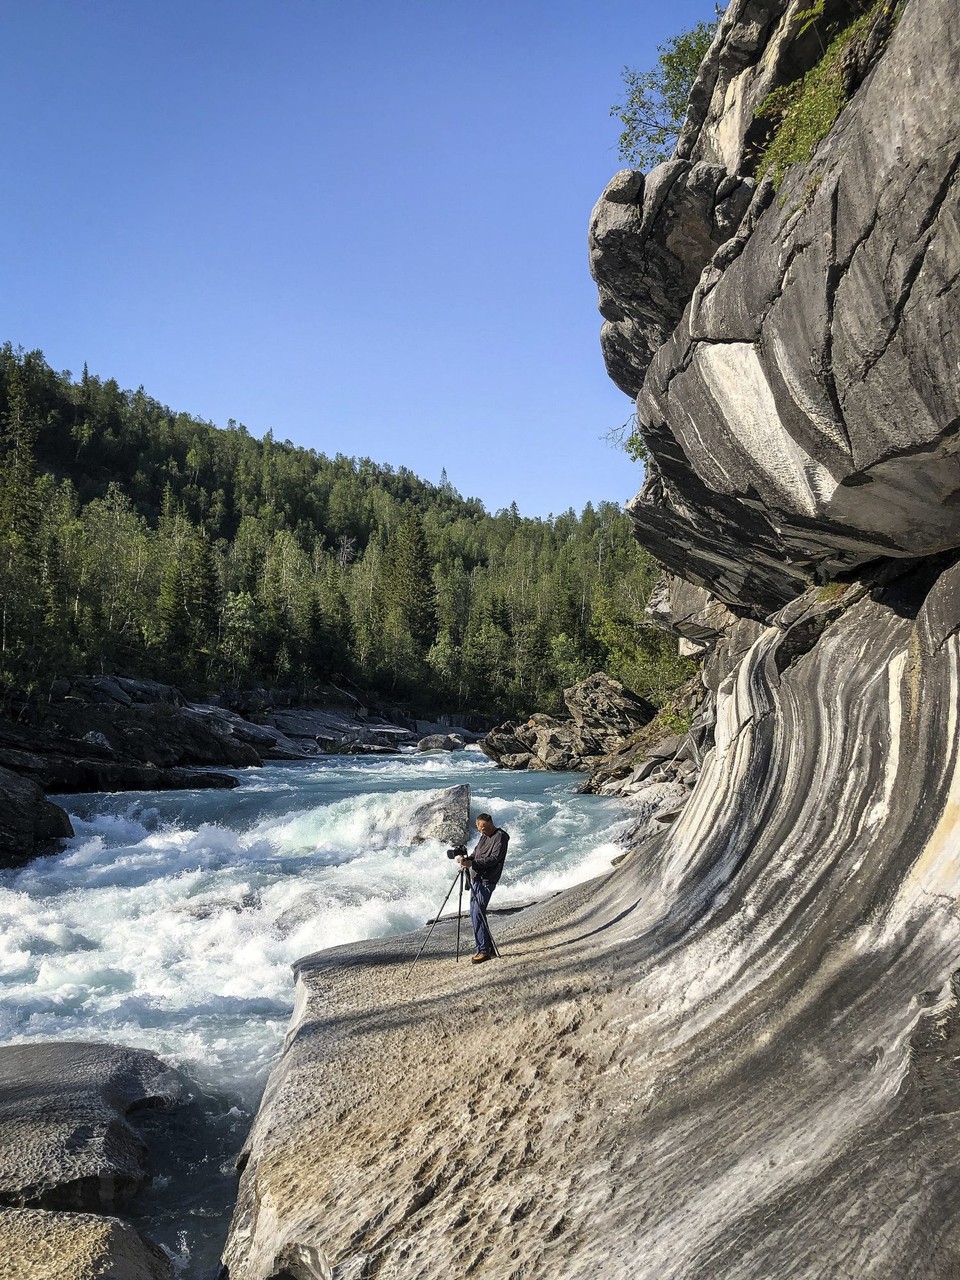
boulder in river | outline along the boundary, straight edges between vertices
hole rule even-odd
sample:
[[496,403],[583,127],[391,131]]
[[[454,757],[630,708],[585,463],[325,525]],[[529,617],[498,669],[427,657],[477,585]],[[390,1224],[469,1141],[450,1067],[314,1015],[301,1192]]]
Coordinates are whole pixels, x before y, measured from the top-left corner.
[[125,1117],[137,1109],[173,1104],[180,1094],[180,1077],[151,1053],[99,1043],[34,1043],[0,1047],[0,1205],[88,1211],[113,1210],[143,1186],[148,1176],[145,1145]]
[[0,1208],[0,1275],[11,1280],[172,1280],[173,1269],[166,1255],[131,1226],[113,1217],[22,1208]]
[[42,789],[35,781],[0,766],[0,867],[19,865],[26,862],[59,839],[73,837],[73,828],[65,811],[45,797]]
[[450,752],[464,749],[464,740],[458,735],[449,733],[447,734],[432,734],[420,739],[417,744],[418,753],[439,752]]
[[410,844],[419,844],[429,840],[438,840],[452,846],[466,845],[469,835],[471,789],[469,784],[459,784],[441,791],[417,808],[410,820]]

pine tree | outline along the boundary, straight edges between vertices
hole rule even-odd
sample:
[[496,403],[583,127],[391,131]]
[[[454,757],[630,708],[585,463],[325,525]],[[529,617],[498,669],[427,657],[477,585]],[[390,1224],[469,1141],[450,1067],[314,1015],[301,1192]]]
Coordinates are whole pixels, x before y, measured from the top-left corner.
[[0,423],[0,680],[5,686],[30,681],[33,669],[41,659],[42,649],[38,642],[44,610],[41,580],[39,539],[40,511],[34,452],[37,428],[23,385],[20,358],[18,352],[10,371],[7,411]]
[[389,593],[388,609],[398,617],[400,630],[405,630],[411,639],[414,653],[423,656],[434,639],[436,627],[436,612],[432,581],[432,566],[420,514],[411,502],[404,506],[403,516],[389,547],[388,589]]

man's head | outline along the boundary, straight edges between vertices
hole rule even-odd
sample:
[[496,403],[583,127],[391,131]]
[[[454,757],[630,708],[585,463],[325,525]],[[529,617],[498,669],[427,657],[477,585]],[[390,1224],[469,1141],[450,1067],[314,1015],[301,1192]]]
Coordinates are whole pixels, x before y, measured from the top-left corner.
[[475,821],[475,825],[478,831],[483,835],[490,835],[497,829],[490,814],[486,813],[477,814]]

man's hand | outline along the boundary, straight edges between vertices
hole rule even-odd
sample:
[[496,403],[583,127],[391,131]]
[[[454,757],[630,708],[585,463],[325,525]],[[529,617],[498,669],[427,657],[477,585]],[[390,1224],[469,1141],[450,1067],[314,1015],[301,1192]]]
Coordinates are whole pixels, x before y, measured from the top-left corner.
[[471,864],[472,860],[469,856],[459,855],[456,860],[458,865],[462,868],[468,868]]

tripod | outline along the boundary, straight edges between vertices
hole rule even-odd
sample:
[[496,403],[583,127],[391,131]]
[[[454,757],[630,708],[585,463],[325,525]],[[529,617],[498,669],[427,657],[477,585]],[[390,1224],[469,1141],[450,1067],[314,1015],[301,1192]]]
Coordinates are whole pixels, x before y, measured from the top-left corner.
[[[459,963],[462,914],[462,903],[465,883],[468,883],[468,868],[460,868],[455,876],[436,916],[432,922],[425,938],[411,965],[411,971],[423,953],[449,899],[455,886],[459,885],[459,898],[458,903],[456,959]],[[485,926],[492,945],[494,957],[500,958],[500,953],[489,926],[486,911],[474,894],[471,883],[469,891],[471,901],[475,903]]]

